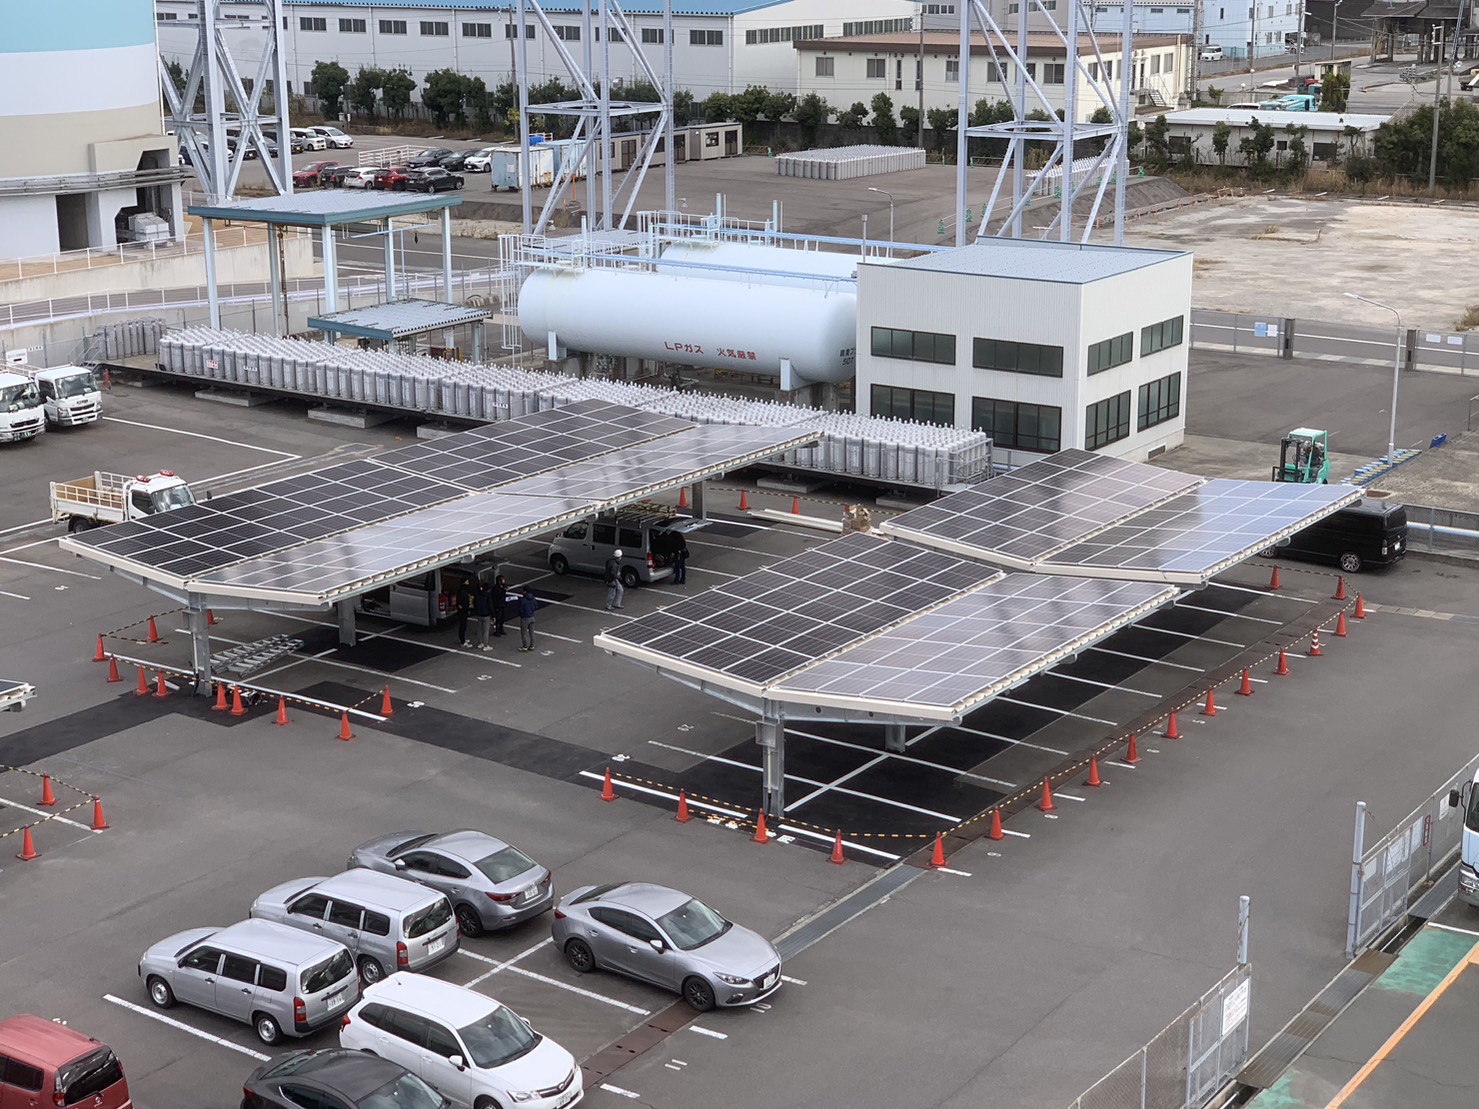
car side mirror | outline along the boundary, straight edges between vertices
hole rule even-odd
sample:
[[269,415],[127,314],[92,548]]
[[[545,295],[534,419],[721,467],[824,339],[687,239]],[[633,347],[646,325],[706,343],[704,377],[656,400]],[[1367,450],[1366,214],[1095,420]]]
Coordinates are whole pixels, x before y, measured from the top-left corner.
[[1451,809],[1459,806],[1459,789],[1453,789],[1449,791],[1448,800],[1448,805]]
[[464,1059],[460,1054],[449,1055],[448,1062],[460,1071],[465,1070],[467,1066]]
[[667,947],[666,945],[661,939],[652,939],[648,941],[650,945],[658,954],[666,953]]
[[404,859],[395,859],[392,864],[397,871],[403,871],[407,869],[408,865]]

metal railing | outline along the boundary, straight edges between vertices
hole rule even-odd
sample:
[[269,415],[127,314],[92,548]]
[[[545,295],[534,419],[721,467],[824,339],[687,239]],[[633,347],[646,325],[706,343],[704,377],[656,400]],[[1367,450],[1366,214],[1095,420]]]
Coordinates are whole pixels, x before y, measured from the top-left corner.
[[[1231,313],[1207,309],[1191,310],[1192,346],[1202,349],[1222,349],[1238,352],[1259,352],[1285,358],[1308,358],[1391,366],[1398,353],[1396,328],[1265,315]],[[1464,374],[1479,372],[1479,333],[1406,328],[1402,338],[1403,369]]]
[[[204,236],[197,235],[157,242],[121,244],[110,248],[88,248],[49,255],[0,262],[0,282],[46,276],[155,260],[159,258],[175,258],[204,253]],[[267,244],[267,232],[263,229],[239,225],[230,227],[217,227],[215,234],[218,249]],[[310,234],[306,228],[284,228],[285,234],[296,236]]]
[[1479,555],[1479,513],[1415,504],[1405,504],[1410,534],[1408,550],[1422,549],[1432,553]]

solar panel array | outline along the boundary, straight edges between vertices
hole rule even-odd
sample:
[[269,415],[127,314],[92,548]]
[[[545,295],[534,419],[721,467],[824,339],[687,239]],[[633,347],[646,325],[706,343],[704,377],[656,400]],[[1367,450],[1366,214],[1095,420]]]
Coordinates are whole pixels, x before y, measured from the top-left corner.
[[1268,546],[1283,533],[1305,526],[1312,519],[1359,497],[1359,488],[1346,486],[1307,485],[1216,479],[1057,553],[1044,563],[1044,568],[1076,566],[1123,572],[1158,572],[1204,576]]
[[956,709],[1052,663],[1056,658],[1171,600],[1178,590],[1163,584],[1011,573],[983,588],[967,593],[782,680],[775,688],[780,693],[854,698],[944,710]]
[[765,684],[843,646],[999,575],[990,567],[900,542],[856,533],[782,561],[606,633],[606,637],[750,683]]
[[889,520],[884,531],[930,545],[1029,562],[1070,544],[1130,514],[1199,485],[1203,479],[1147,465],[1071,448]]

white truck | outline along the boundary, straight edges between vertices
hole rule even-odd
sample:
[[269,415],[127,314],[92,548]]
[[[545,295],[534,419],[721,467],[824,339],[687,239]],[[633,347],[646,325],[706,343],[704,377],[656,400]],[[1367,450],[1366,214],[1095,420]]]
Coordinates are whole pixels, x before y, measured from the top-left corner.
[[45,413],[37,385],[25,374],[0,369],[0,442],[16,442],[31,439],[45,430]]
[[1471,906],[1479,906],[1479,772],[1474,779],[1462,784],[1460,788],[1450,791],[1448,802],[1450,808],[1459,808],[1464,822],[1461,837],[1460,864],[1458,870],[1458,898]]
[[70,427],[96,422],[102,414],[101,392],[94,370],[83,366],[68,365],[43,369],[21,366],[21,371],[35,383],[41,398],[46,420],[51,426]]
[[21,681],[5,679],[0,679],[0,711],[9,711],[18,712],[23,710],[28,702],[35,694],[35,688],[31,684]]
[[70,482],[54,482],[49,486],[53,522],[66,522],[71,534],[103,525],[142,518],[195,504],[195,499],[187,483],[169,470],[161,470],[156,475],[132,477],[99,471],[88,477]]

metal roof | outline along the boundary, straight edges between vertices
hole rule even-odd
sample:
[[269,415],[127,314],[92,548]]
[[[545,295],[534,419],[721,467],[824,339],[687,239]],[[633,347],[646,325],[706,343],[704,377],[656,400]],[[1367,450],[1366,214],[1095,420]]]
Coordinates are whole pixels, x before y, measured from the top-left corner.
[[[283,0],[286,6],[356,6],[363,7],[507,12],[515,10],[515,5],[506,0],[377,0]],[[790,0],[674,0],[672,7],[674,15],[738,15],[778,6]],[[627,0],[620,5],[626,14],[663,14],[664,5],[654,0]],[[581,5],[571,0],[546,0],[541,5],[546,12],[580,12]],[[590,10],[596,11],[593,3]]]
[[202,218],[293,226],[324,227],[439,211],[460,205],[463,199],[459,193],[426,194],[392,193],[380,194],[357,190],[324,189],[279,196],[247,198],[187,206],[188,213]]
[[[1078,244],[1044,240],[1017,240],[989,238],[965,246],[894,262],[889,268],[893,270],[923,270],[956,274],[1084,285],[1183,257],[1190,258],[1190,252]],[[863,266],[860,271],[874,267]]]
[[[889,32],[861,35],[828,37],[795,41],[794,46],[797,51],[826,52],[845,50],[858,52],[918,54],[921,48],[928,54],[955,56],[959,53],[959,31],[933,31],[926,29],[922,37],[918,32]],[[1028,38],[1028,56],[1066,56],[1064,39],[1050,31],[1030,31]],[[1114,59],[1122,52],[1123,40],[1119,34],[1079,32],[1080,51],[1091,56],[1096,38],[1101,54]],[[1138,50],[1169,46],[1187,40],[1188,36],[1171,33],[1138,33],[1133,35],[1132,49]],[[993,52],[1001,50],[998,42],[989,43],[981,32],[973,31],[969,50],[973,56],[995,56]]]
[[1296,112],[1277,110],[1199,108],[1170,113],[1165,117],[1170,125],[1214,126],[1224,122],[1233,127],[1248,127],[1254,118],[1280,129],[1287,123],[1317,132],[1324,131],[1343,133],[1345,127],[1350,126],[1365,132],[1375,130],[1391,118],[1387,115],[1328,112]]
[[308,327],[331,333],[387,341],[455,327],[492,317],[492,309],[413,299],[388,302],[307,319]]

